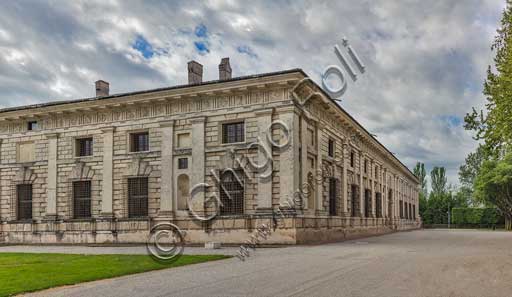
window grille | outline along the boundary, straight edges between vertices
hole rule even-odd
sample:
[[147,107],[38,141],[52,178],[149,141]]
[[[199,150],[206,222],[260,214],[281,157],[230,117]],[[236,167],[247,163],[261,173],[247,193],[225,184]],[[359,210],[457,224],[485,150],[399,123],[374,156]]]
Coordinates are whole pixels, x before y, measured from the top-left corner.
[[93,154],[93,138],[82,138],[76,140],[76,155],[79,156],[92,156]]
[[244,186],[241,181],[242,175],[241,173],[234,173],[231,169],[223,172],[221,176],[220,193],[220,197],[222,204],[220,210],[221,215],[227,215],[244,214]]
[[138,177],[136,178],[128,178],[128,217],[144,217],[148,215],[148,177]]
[[358,206],[358,190],[357,185],[351,185],[351,215],[352,217],[356,217],[357,216]]
[[389,189],[388,194],[388,216],[391,217],[393,212],[392,211],[392,203],[393,205],[392,198],[392,189]]
[[336,179],[334,178],[330,178],[329,181],[329,213],[331,216],[335,216],[336,214]]
[[222,142],[225,143],[232,143],[243,142],[244,140],[244,122],[238,122],[236,123],[227,123],[222,125]]
[[139,133],[132,133],[130,136],[130,151],[133,152],[138,152],[149,151],[149,133],[147,132],[141,132]]
[[376,193],[376,216],[377,218],[381,218],[382,216],[382,197],[381,193]]
[[371,191],[367,189],[365,189],[365,217],[370,217],[371,213]]
[[91,181],[74,181],[73,184],[73,217],[77,219],[86,218],[91,218]]
[[32,219],[32,184],[20,184],[16,186],[17,190],[17,214],[18,220],[27,220]]
[[178,169],[187,169],[188,167],[188,158],[179,158],[178,161]]

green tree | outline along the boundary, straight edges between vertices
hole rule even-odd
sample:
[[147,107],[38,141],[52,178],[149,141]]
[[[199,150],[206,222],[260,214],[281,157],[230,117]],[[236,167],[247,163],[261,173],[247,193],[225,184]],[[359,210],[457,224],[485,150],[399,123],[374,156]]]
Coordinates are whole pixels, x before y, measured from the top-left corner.
[[512,230],[512,152],[508,152],[502,159],[495,159],[487,160],[483,162],[478,175],[475,181],[475,197],[485,202],[489,202],[495,205],[504,215],[506,222],[505,226],[507,230]]
[[424,164],[425,163],[417,162],[416,165],[413,170],[414,175],[418,178],[420,182],[421,190],[420,194],[423,194],[424,197],[427,197],[428,194],[427,187],[426,172]]
[[494,60],[496,70],[494,73],[489,65],[487,72],[487,78],[484,84],[484,94],[487,100],[485,112],[474,109],[465,116],[465,129],[476,131],[475,139],[480,139],[484,140],[484,146],[488,153],[494,156],[499,156],[506,147],[512,143],[512,125],[509,123],[512,118],[512,0],[507,0],[507,5],[503,13],[500,26],[491,48],[496,54]]
[[485,150],[483,146],[479,145],[475,152],[470,153],[466,158],[464,164],[459,167],[459,180],[462,186],[469,188],[473,188],[473,185],[479,170],[482,163],[486,158]]
[[437,167],[437,166],[432,169],[431,174],[431,181],[432,193],[435,195],[439,195],[443,194],[447,192],[447,182],[446,171],[444,167]]

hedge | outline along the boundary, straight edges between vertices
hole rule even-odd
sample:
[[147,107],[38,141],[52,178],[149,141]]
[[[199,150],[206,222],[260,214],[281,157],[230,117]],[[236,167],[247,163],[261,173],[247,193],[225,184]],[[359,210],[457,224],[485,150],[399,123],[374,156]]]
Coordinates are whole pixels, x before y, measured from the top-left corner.
[[452,208],[451,212],[452,220],[451,220],[453,224],[460,224],[479,225],[483,224],[488,225],[488,224],[492,225],[497,223],[501,218],[500,214],[496,208]]

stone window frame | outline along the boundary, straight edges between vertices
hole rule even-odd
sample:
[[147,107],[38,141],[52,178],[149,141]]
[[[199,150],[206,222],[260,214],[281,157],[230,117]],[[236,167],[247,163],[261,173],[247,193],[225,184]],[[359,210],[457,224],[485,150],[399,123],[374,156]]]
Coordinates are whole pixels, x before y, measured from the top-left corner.
[[[87,158],[94,157],[95,155],[95,139],[93,135],[86,135],[82,136],[78,136],[73,138],[73,154],[74,158]],[[91,139],[92,141],[91,155],[82,155],[84,156],[79,155],[78,141],[84,140],[87,139]]]
[[[88,164],[84,162],[78,161],[73,168],[68,176],[66,180],[66,200],[68,208],[65,212],[65,220],[89,221],[95,219],[95,211],[94,206],[95,198],[101,200],[101,193],[99,197],[95,197],[94,193],[100,193],[102,189],[101,188],[101,181],[97,177],[96,170],[92,169]],[[91,199],[91,217],[87,218],[75,218],[74,213],[74,202],[73,183],[78,181],[90,181],[91,185]],[[56,213],[59,213],[58,208]]]
[[[151,142],[151,136],[150,129],[133,129],[135,130],[130,130],[126,131],[126,154],[142,154],[151,152],[152,147]],[[132,151],[132,145],[131,147],[132,141],[132,135],[135,134],[139,134],[141,133],[147,133],[148,135],[148,149],[143,151]]]
[[[141,156],[135,155],[129,165],[124,172],[120,177],[120,181],[122,192],[120,197],[119,195],[121,210],[120,208],[119,216],[124,219],[135,220],[145,220],[152,217],[151,207],[151,203],[155,202],[156,197],[152,196],[151,190],[155,190],[155,187],[160,187],[160,183],[156,180],[160,177],[155,175],[154,167],[146,160]],[[148,177],[148,215],[145,217],[129,217],[128,202],[128,178],[137,178],[139,177]],[[115,197],[112,202],[115,204],[117,199]]]
[[[192,139],[192,135],[191,131],[178,131],[180,132],[176,132],[175,137],[175,148],[180,149],[185,149],[193,147],[191,146],[193,145],[187,146],[180,146],[179,143],[179,136],[181,135],[188,134]],[[191,142],[192,144],[192,140],[191,138]]]
[[327,153],[328,157],[333,158],[335,157],[336,146],[336,142],[335,139],[331,138],[329,138],[328,141],[328,151]]
[[[226,120],[220,121],[218,123],[218,132],[219,130],[218,137],[218,144],[221,146],[227,146],[232,145],[245,144],[247,141],[247,123],[246,118],[237,118],[235,119]],[[224,126],[224,125],[229,124],[234,124],[237,123],[243,123],[244,132],[243,135],[243,140],[239,142],[223,142]]]
[[[23,165],[13,177],[11,180],[10,185],[11,198],[10,204],[9,221],[14,221],[14,222],[18,221],[18,208],[17,204],[18,200],[17,193],[17,186],[20,184],[30,184],[34,185],[38,177],[37,176],[32,169],[27,166]],[[32,220],[23,220],[23,222],[27,221],[34,222],[34,197],[32,192]]]
[[[75,179],[68,179],[68,189],[69,197],[68,201],[69,205],[68,214],[70,219],[75,220],[80,220],[84,221],[88,220],[92,220],[94,216],[93,205],[94,198],[93,195],[96,189],[96,184],[92,178],[79,178]],[[90,182],[90,217],[81,217],[77,218],[75,215],[74,208],[75,204],[74,187],[74,183],[76,182]]]

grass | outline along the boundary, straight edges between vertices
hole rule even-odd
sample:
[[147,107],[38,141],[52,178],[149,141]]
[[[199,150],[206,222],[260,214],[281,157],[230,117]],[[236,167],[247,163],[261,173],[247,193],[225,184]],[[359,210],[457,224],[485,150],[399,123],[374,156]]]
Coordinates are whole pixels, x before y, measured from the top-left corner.
[[7,296],[65,285],[70,285],[79,283],[137,273],[186,265],[228,258],[228,256],[218,255],[183,255],[171,263],[157,263],[150,256],[144,255],[95,255],[18,253],[0,253],[0,296]]

